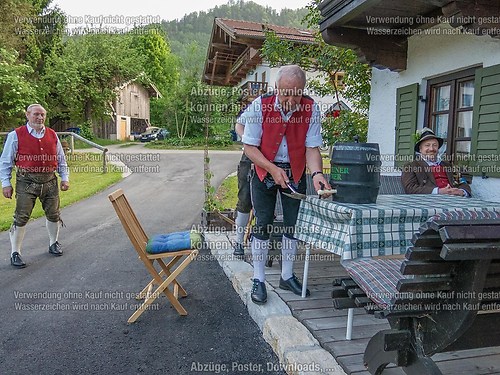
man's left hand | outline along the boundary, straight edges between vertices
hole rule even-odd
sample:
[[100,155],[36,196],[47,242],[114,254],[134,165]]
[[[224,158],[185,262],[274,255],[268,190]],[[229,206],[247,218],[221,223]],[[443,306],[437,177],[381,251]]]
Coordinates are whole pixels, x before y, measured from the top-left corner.
[[[329,190],[332,188],[331,187],[327,180],[324,176],[323,174],[316,174],[313,178],[313,183],[315,191],[322,190]],[[327,198],[331,196],[333,194],[329,193],[327,193],[320,196],[323,198]]]
[[68,190],[70,186],[69,187],[69,182],[65,181],[61,181],[60,188],[61,191],[66,191]]

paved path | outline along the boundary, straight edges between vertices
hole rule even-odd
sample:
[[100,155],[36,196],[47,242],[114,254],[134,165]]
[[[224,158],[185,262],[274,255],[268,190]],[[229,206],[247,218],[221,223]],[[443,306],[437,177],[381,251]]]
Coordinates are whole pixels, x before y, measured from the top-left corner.
[[[86,200],[63,209],[62,214],[66,227],[61,230],[61,240],[65,254],[58,259],[49,255],[44,218],[30,222],[23,248],[23,256],[29,267],[18,271],[10,266],[8,232],[0,232],[0,243],[4,245],[0,258],[0,308],[2,312],[0,331],[0,374],[97,374],[106,373],[138,374],[159,374],[216,373],[227,368],[226,373],[255,374],[258,370],[270,374],[284,374],[279,367],[279,362],[216,261],[206,259],[192,263],[187,274],[180,277],[190,296],[182,301],[190,315],[180,318],[163,297],[155,307],[159,310],[145,312],[134,325],[127,325],[126,321],[136,303],[129,295],[138,291],[148,280],[148,274],[136,256],[107,198],[108,194],[119,187],[124,189],[137,215],[148,233],[186,229],[199,222],[203,198],[203,152],[150,151],[138,145],[131,148],[111,148],[109,153],[123,159],[137,152],[147,153],[151,161],[127,163],[138,171],[141,165],[159,166],[158,173],[134,173],[116,185]],[[227,174],[235,170],[241,152],[210,152],[211,168],[214,176],[212,183],[217,186]]]

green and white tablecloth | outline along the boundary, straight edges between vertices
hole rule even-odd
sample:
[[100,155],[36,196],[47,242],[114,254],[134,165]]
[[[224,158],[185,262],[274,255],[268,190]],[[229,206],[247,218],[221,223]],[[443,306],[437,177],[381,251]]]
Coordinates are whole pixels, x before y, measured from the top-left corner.
[[324,249],[341,256],[343,260],[365,257],[380,256],[405,253],[407,247],[411,245],[412,236],[429,217],[446,211],[463,211],[466,218],[474,219],[478,210],[496,211],[500,212],[500,203],[483,201],[479,199],[427,194],[428,195],[379,195],[375,204],[360,204],[340,203],[328,200],[322,200],[309,195],[301,204],[295,230],[295,237],[315,247]]

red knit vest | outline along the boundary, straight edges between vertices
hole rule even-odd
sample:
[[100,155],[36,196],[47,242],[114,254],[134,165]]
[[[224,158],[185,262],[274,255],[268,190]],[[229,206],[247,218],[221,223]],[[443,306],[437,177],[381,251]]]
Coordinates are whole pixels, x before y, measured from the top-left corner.
[[[275,109],[276,95],[262,96],[262,115],[263,119],[260,151],[269,161],[273,162],[279,149],[282,139],[286,135],[289,156],[292,172],[294,182],[298,182],[302,176],[306,165],[306,153],[305,140],[312,114],[314,101],[311,98],[303,96],[300,103],[298,110],[294,112],[288,121],[284,121],[279,110]],[[256,166],[257,175],[262,182],[267,173],[262,167]]]
[[432,166],[431,169],[438,188],[443,188],[447,186],[448,184],[451,185],[450,180],[449,182],[445,169],[440,165],[436,165],[438,166]]
[[22,126],[15,129],[18,139],[18,149],[15,161],[16,166],[32,173],[47,173],[54,172],[56,169],[58,164],[57,159],[57,135],[52,129],[45,127],[45,133],[43,137],[39,139],[31,135],[28,131],[27,126]]

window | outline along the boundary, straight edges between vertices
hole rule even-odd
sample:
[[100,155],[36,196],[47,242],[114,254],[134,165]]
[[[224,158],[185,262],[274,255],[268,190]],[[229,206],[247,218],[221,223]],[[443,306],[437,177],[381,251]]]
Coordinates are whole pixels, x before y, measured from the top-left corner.
[[427,122],[429,127],[440,137],[444,138],[443,150],[447,157],[459,164],[463,161],[467,160],[471,150],[472,118],[473,112],[474,90],[474,78],[475,68],[459,72],[449,75],[436,78],[428,81],[427,96]]

